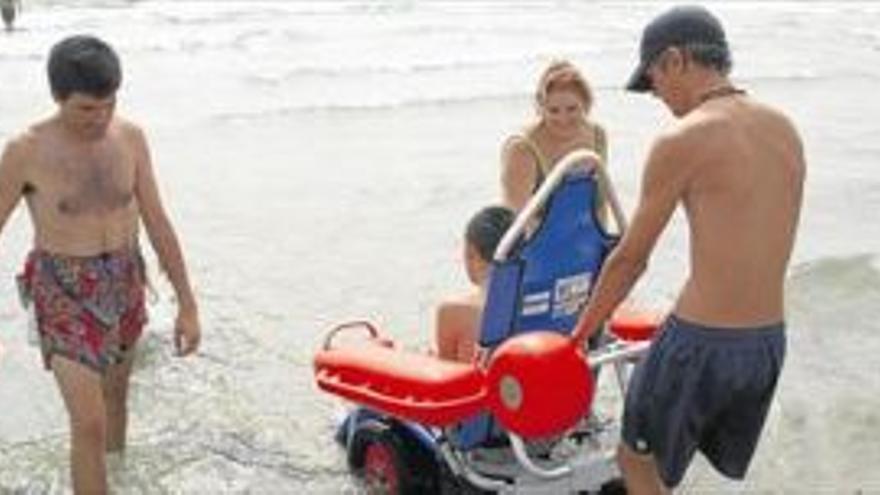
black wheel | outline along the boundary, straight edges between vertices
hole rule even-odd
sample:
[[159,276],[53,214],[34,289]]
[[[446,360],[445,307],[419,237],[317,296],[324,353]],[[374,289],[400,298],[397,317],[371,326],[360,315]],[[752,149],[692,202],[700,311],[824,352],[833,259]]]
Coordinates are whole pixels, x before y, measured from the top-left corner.
[[348,453],[349,466],[363,477],[367,494],[402,495],[439,493],[436,463],[426,450],[404,428],[391,425],[384,422],[370,420],[365,422],[355,431]]
[[600,490],[599,495],[627,495],[627,491],[623,479],[619,478],[615,478],[603,484]]

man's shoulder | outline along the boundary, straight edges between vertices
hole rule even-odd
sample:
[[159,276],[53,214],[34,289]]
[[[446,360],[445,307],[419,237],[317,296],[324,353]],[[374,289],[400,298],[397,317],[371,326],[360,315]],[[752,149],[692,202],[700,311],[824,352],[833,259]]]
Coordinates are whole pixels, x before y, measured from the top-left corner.
[[694,140],[698,141],[703,140],[707,137],[719,133],[724,133],[729,129],[736,118],[729,112],[713,109],[698,109],[693,111],[678,121],[678,125],[674,129],[678,137],[682,140]]
[[6,150],[10,153],[26,153],[35,150],[39,144],[41,138],[47,131],[47,121],[42,121],[27,127],[9,137],[6,143]]
[[716,148],[718,144],[727,141],[736,128],[737,124],[731,115],[723,112],[691,112],[658,135],[657,144],[680,159],[691,158],[699,162],[700,150],[710,150]]
[[39,143],[39,131],[32,126],[22,130],[8,138],[2,149],[2,165],[5,173],[11,173],[20,177],[26,177],[29,164],[33,163],[38,155]]
[[688,149],[705,137],[706,129],[705,124],[697,121],[686,121],[683,118],[660,131],[654,138],[653,147],[653,153],[659,155],[677,155]]
[[113,142],[131,150],[136,153],[140,153],[143,149],[147,148],[147,139],[144,130],[135,122],[125,118],[116,116],[111,124],[111,126],[108,130],[108,135]]
[[712,107],[700,111],[696,111],[682,120],[683,127],[689,130],[692,135],[703,136],[714,133],[725,133],[734,128],[744,125],[751,127],[762,124],[784,126],[794,129],[794,126],[788,116],[781,110],[769,104],[753,98],[747,97],[736,105]]
[[135,122],[127,118],[119,116],[115,116],[112,124],[117,133],[126,138],[144,138],[144,132],[141,126]]
[[654,138],[650,152],[649,164],[654,164],[651,168],[666,177],[675,176],[685,179],[692,176],[696,167],[705,162],[707,154],[717,148],[717,144],[729,130],[724,130],[728,124],[721,119],[707,115],[699,116],[690,114],[660,131]]
[[773,116],[780,119],[789,120],[782,109],[759,99],[750,96],[747,100],[750,107],[754,111]]
[[752,100],[753,112],[761,116],[761,121],[766,123],[766,125],[773,127],[796,137],[799,134],[795,125],[789,116],[780,109],[762,102]]

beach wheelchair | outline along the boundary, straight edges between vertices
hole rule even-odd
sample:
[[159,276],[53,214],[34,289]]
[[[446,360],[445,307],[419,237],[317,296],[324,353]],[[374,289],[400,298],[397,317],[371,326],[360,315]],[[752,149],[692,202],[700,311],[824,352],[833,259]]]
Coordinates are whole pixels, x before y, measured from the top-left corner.
[[[504,235],[493,258],[479,338],[481,351],[473,363],[448,362],[426,353],[399,348],[369,322],[348,322],[331,330],[313,362],[318,387],[356,404],[341,421],[335,438],[345,447],[350,468],[363,476],[368,493],[623,493],[614,455],[619,436],[619,422],[592,410],[599,370],[612,369],[619,404],[633,363],[644,355],[659,324],[656,317],[635,314],[613,318],[584,349],[569,338],[603,262],[619,237],[609,234],[595,215],[600,182],[604,184],[618,234],[625,228],[625,218],[598,157],[588,150],[576,150],[559,161]],[[339,345],[340,333],[364,332],[357,344]]]

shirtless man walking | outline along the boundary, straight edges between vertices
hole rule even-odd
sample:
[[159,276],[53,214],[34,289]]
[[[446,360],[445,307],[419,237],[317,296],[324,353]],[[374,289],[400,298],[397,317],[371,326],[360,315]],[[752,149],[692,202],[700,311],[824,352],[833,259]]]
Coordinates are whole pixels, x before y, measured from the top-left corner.
[[2,17],[5,28],[8,32],[12,30],[17,13],[21,10],[21,0],[0,0],[0,15]]
[[114,115],[117,90],[121,81],[120,63],[111,46],[93,36],[70,36],[52,47],[48,64],[49,83],[58,108],[53,116],[36,123],[8,142],[0,160],[0,230],[22,197],[26,200],[34,230],[33,248],[18,279],[23,298],[35,311],[45,367],[53,371],[70,418],[72,479],[75,494],[106,494],[105,452],[124,449],[127,419],[126,400],[134,347],[146,321],[144,302],[145,275],[138,240],[140,219],[177,296],[179,306],[175,327],[175,343],[181,355],[191,354],[199,346],[200,332],[197,311],[178,240],[160,200],[144,134],[135,124]]
[[700,450],[718,471],[729,477],[743,479],[759,438],[783,362],[785,350],[783,285],[798,223],[805,169],[801,140],[791,122],[778,111],[749,97],[726,78],[732,63],[721,22],[702,7],[676,7],[660,15],[645,28],[641,39],[640,62],[628,85],[628,90],[654,93],[679,119],[655,139],[645,166],[639,202],[630,227],[605,264],[593,296],[583,314],[574,336],[586,339],[625,297],[645,269],[655,242],[679,203],[683,204],[690,230],[690,275],[647,358],[635,370],[626,401],[618,460],[631,494],[663,493],[679,484],[696,450]]

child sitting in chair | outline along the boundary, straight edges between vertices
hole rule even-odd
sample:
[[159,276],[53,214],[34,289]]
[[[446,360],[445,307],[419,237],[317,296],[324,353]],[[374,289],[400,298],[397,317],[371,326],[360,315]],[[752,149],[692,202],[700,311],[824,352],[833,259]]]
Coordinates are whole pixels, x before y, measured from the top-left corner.
[[442,359],[465,362],[470,362],[475,358],[477,347],[477,339],[485,297],[489,269],[493,255],[501,239],[513,222],[515,215],[511,209],[500,206],[490,206],[482,209],[471,218],[466,227],[463,260],[468,277],[474,287],[467,293],[445,300],[439,304],[436,313],[436,343],[438,356]]

